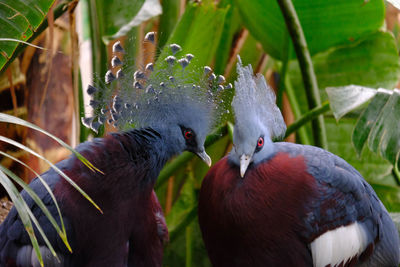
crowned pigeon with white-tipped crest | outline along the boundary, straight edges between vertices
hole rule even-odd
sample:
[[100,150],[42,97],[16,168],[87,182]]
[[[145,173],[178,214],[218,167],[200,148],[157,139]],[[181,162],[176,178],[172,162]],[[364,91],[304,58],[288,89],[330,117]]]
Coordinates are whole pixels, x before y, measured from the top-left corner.
[[380,267],[399,266],[399,235],[395,226],[388,213],[372,188],[355,169],[341,158],[323,149],[311,146],[280,142],[274,143],[272,139],[284,136],[286,129],[281,113],[275,103],[275,95],[261,74],[254,77],[251,66],[243,67],[240,60],[237,67],[238,79],[235,83],[235,95],[232,105],[235,115],[235,124],[233,136],[233,148],[229,155],[212,167],[204,179],[201,188],[198,209],[200,228],[213,267],[232,267],[297,266],[331,267],[358,266]]
[[[161,59],[154,63],[148,63],[144,68],[132,73],[123,73],[124,62],[117,56],[126,55],[119,41],[114,46],[113,69],[107,72],[105,79],[106,84],[117,85],[117,93],[112,86],[89,86],[87,93],[93,97],[91,104],[96,112],[93,116],[81,119],[85,125],[95,131],[107,123],[121,131],[81,144],[75,149],[102,172],[93,172],[74,155],[56,164],[67,175],[90,196],[101,209],[102,214],[54,170],[50,169],[41,176],[49,185],[60,207],[69,243],[73,251],[69,251],[48,219],[25,190],[22,195],[33,212],[58,256],[59,261],[53,256],[35,227],[35,233],[38,239],[45,266],[75,266],[120,267],[124,266],[147,267],[162,265],[163,243],[168,240],[168,233],[161,208],[153,189],[160,170],[169,159],[185,150],[195,153],[210,166],[212,161],[206,153],[203,145],[207,134],[211,129],[213,121],[216,102],[209,90],[213,90],[201,69],[196,77],[195,72],[187,73],[183,70],[189,63],[186,55],[180,55],[178,45],[171,46],[174,57],[185,58],[185,64],[170,62]],[[14,207],[0,227],[0,267],[18,266],[23,267],[40,266],[27,233]],[[49,193],[37,178],[30,183],[30,187],[35,191],[60,225],[60,220],[55,206]],[[149,33],[146,40],[154,43],[154,33]]]

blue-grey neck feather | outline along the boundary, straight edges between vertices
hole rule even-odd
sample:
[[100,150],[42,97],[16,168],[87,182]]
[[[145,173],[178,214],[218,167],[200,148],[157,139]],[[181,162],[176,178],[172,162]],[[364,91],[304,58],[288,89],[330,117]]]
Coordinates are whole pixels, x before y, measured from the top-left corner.
[[275,102],[275,95],[271,88],[267,85],[265,79],[261,74],[253,75],[253,71],[251,65],[243,67],[239,56],[237,67],[238,78],[235,82],[235,95],[232,104],[235,116],[235,124],[233,141],[234,147],[231,153],[230,157],[234,162],[238,163],[240,156],[244,154],[249,155],[253,155],[259,137],[264,135],[264,146],[262,150],[254,155],[253,162],[258,162],[269,156],[273,151],[273,147],[272,138],[281,138],[285,135],[286,127],[281,113]]

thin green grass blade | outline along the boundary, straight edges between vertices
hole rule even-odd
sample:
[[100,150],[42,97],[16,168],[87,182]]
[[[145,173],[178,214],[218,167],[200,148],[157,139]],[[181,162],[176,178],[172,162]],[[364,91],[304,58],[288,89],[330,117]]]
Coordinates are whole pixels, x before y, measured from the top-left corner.
[[233,141],[233,138],[234,126],[231,122],[227,122],[227,124],[228,134],[231,141]]
[[100,209],[100,208],[83,190],[71,179],[64,173],[55,165],[45,158],[31,149],[11,139],[7,138],[3,136],[0,136],[0,141],[2,141],[13,145],[30,153],[41,159],[51,166],[54,170],[67,180],[70,184],[88,200],[102,213],[104,212]]
[[[1,151],[0,150],[0,154],[6,157],[10,158],[15,161],[27,168],[35,174],[49,193],[54,203],[58,213],[60,219],[61,225],[61,230],[59,227],[54,218],[50,213],[47,208],[42,201],[32,189],[21,179],[17,175],[15,180],[24,190],[26,190],[28,193],[37,204],[41,208],[43,212],[52,224],[70,252],[73,252],[68,242],[65,228],[61,212],[59,208],[58,204],[52,191],[48,185],[38,173],[34,171],[31,167],[26,164],[18,159]],[[4,168],[4,167],[0,165],[0,168]],[[8,173],[5,173],[12,178]]]
[[13,203],[27,232],[32,244],[41,266],[43,266],[43,260],[42,256],[40,252],[39,245],[33,229],[32,223],[29,217],[27,210],[29,210],[25,202],[22,198],[17,189],[4,172],[0,170],[0,183],[7,192],[11,199]]
[[193,227],[189,225],[189,226],[186,227],[185,235],[186,239],[186,262],[185,267],[192,267],[193,255]]
[[[45,213],[45,209],[46,210],[49,216],[48,217],[50,220],[50,216],[52,218],[55,223],[54,219],[49,212],[41,200],[33,190],[28,187],[20,178],[11,171],[4,167],[0,165],[0,170],[6,174],[9,177],[15,181],[25,189],[32,198]],[[42,228],[37,220],[36,216],[33,214],[31,210],[27,207],[28,208],[27,212],[32,220],[36,226],[43,239],[53,255],[55,257],[59,260],[59,259],[54,249],[48,239]]]
[[0,122],[4,122],[9,123],[16,124],[30,128],[38,131],[48,136],[56,141],[61,145],[69,150],[81,161],[90,169],[93,171],[97,171],[103,174],[99,169],[94,166],[78,152],[75,150],[70,146],[60,139],[44,130],[37,126],[31,123],[21,119],[20,118],[9,115],[8,114],[0,113]]

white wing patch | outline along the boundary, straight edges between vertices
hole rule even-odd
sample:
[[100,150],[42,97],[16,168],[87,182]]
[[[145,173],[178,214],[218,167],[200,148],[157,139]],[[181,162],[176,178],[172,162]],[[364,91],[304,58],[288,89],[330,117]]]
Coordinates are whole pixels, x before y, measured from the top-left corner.
[[357,222],[356,222],[347,226],[343,226],[327,232],[318,237],[310,244],[313,260],[313,267],[324,267],[330,264],[330,266],[337,266],[342,262],[344,263],[357,255],[357,257],[367,248],[367,236],[364,227]]

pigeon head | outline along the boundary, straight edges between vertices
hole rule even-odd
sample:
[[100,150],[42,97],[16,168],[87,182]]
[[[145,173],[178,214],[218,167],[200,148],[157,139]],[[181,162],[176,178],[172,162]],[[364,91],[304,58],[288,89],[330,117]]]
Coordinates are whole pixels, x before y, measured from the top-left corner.
[[[185,150],[195,153],[210,166],[211,160],[204,150],[204,144],[207,134],[212,130],[219,115],[218,102],[222,91],[233,86],[229,85],[224,86],[225,79],[222,75],[216,76],[209,67],[197,67],[193,62],[197,61],[194,55],[181,53],[181,47],[177,44],[171,44],[162,51],[156,62],[150,62],[136,70],[130,70],[131,66],[125,66],[122,57],[126,54],[119,41],[113,45],[114,56],[111,61],[112,69],[105,74],[105,85],[88,86],[87,93],[93,97],[90,104],[95,110],[94,115],[82,119],[83,124],[96,132],[103,125],[107,123],[119,130],[128,130],[134,128],[150,127],[164,134],[168,139],[168,144],[177,152]],[[146,34],[145,41],[155,43],[154,32]],[[189,67],[192,63],[196,67]]]
[[282,115],[275,102],[275,95],[273,91],[267,84],[263,75],[259,74],[254,76],[251,65],[243,67],[239,56],[237,67],[238,78],[235,82],[235,95],[232,103],[232,107],[235,115],[235,124],[233,136],[233,148],[229,156],[231,161],[240,166],[240,173],[243,178],[250,163],[256,164],[266,159],[274,153],[274,148],[272,138],[281,138],[285,135],[286,127]]

